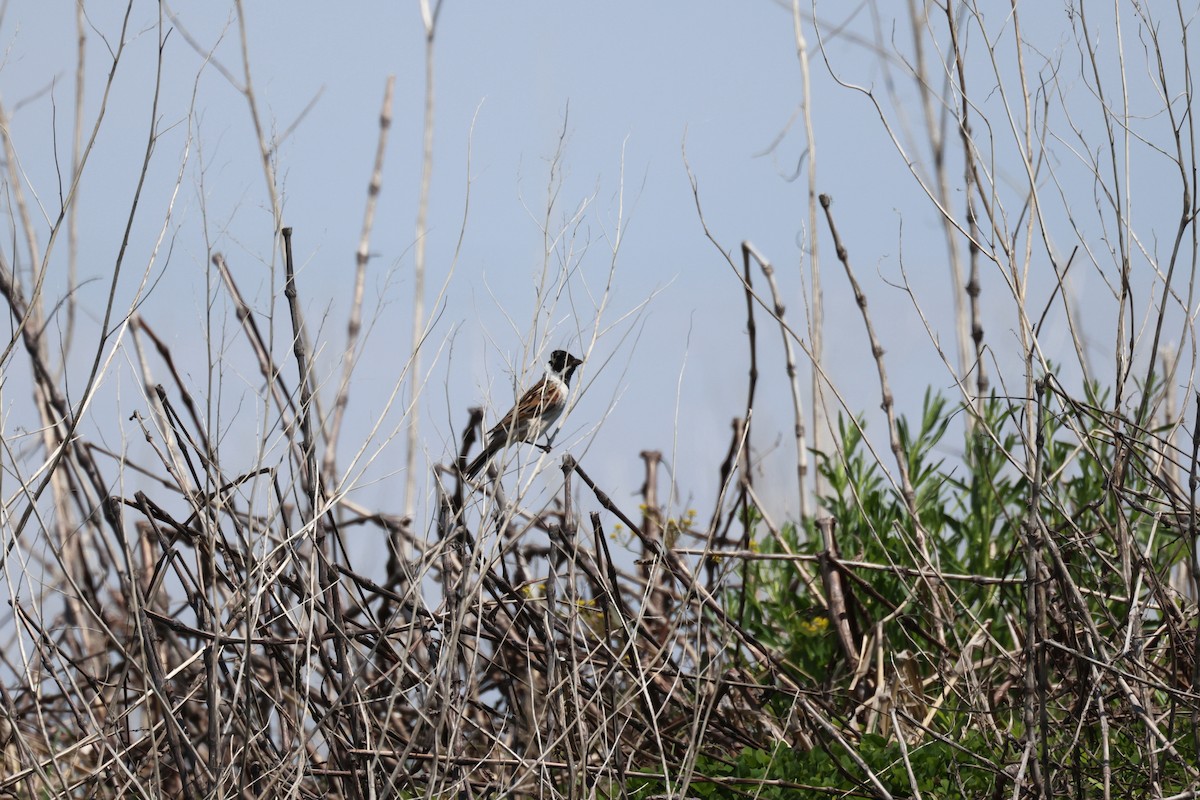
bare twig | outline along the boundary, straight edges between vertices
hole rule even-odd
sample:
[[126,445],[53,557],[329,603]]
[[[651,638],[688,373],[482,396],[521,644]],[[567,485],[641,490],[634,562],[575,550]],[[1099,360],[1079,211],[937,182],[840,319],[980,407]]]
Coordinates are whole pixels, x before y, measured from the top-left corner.
[[[802,393],[800,389],[794,348],[785,326],[780,326],[785,355],[785,368],[789,383],[793,403],[794,433],[796,448],[797,478],[797,490],[801,523],[810,519],[809,494],[807,485],[808,465],[808,449],[804,419]],[[758,262],[770,288],[775,318],[781,322],[785,319],[785,308],[771,263],[749,242],[743,242],[743,250]],[[819,344],[814,340],[813,347],[815,352],[819,352]]]
[[395,76],[389,76],[385,86],[384,98],[379,120],[379,138],[368,188],[362,228],[355,260],[355,278],[347,329],[346,345],[342,359],[342,374],[333,406],[331,420],[328,427],[327,446],[324,459],[323,469],[325,484],[330,485],[335,483],[336,460],[342,420],[349,401],[350,382],[357,359],[358,341],[362,324],[362,308],[368,263],[370,256],[370,240],[377,205],[382,186],[383,166],[389,132],[391,127]]
[[405,517],[413,514],[418,476],[417,457],[421,448],[418,441],[420,414],[419,398],[420,384],[420,348],[424,338],[424,289],[426,274],[427,221],[432,174],[434,138],[434,51],[436,22],[442,3],[438,0],[431,9],[429,0],[421,0],[421,10],[425,36],[423,141],[418,209],[414,235],[414,256],[411,361],[413,375],[410,379],[407,416],[406,467],[403,506]]
[[[875,332],[867,307],[867,298],[854,275],[846,249],[842,242],[833,219],[831,210],[832,198],[823,193],[820,198],[834,243],[838,258],[844,267],[862,316],[871,347],[872,355],[876,364],[882,397],[882,408],[887,419],[891,449],[896,463],[903,500],[908,511],[919,551],[926,564],[936,570],[938,566],[917,508],[915,492],[908,469],[908,454],[902,445],[894,407],[895,403],[889,382],[883,356],[885,351]],[[935,609],[934,617],[938,641],[944,643],[944,626],[946,622],[937,580],[928,583],[929,593]]]

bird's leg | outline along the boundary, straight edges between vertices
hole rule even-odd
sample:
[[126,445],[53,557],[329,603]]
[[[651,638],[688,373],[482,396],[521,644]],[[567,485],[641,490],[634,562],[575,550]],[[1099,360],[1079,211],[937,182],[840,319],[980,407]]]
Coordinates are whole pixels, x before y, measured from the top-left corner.
[[545,453],[550,453],[557,430],[552,433],[545,433],[546,445],[535,443],[535,446]]

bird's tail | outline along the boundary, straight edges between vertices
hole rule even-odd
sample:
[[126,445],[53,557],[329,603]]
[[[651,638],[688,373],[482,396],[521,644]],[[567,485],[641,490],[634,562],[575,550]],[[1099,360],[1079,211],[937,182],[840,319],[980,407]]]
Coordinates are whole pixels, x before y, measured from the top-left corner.
[[466,468],[464,472],[465,477],[473,480],[476,476],[505,445],[505,439],[501,437],[494,437],[487,444],[480,453]]

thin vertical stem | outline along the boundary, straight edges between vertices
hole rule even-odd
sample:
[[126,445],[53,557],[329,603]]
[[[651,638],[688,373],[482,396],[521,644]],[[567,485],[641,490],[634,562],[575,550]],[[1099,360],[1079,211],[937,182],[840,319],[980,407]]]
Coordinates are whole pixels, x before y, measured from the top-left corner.
[[425,32],[425,95],[421,176],[418,209],[415,231],[413,301],[411,336],[411,373],[409,385],[406,466],[403,512],[405,517],[412,517],[415,508],[417,474],[416,467],[419,448],[420,394],[420,345],[423,340],[424,316],[424,291],[426,272],[426,252],[427,222],[433,160],[434,128],[434,50],[436,22],[440,3],[431,8],[427,0],[422,0],[421,9]]
[[323,471],[327,485],[332,483],[335,478],[337,447],[342,422],[349,399],[349,387],[356,361],[358,341],[362,323],[362,308],[369,255],[369,244],[379,197],[382,186],[383,166],[389,132],[392,122],[395,76],[389,76],[385,86],[384,98],[379,120],[379,137],[371,176],[368,187],[367,199],[358,248],[356,252],[355,280],[347,331],[346,345],[342,361],[343,369],[328,434],[328,447],[324,458]]

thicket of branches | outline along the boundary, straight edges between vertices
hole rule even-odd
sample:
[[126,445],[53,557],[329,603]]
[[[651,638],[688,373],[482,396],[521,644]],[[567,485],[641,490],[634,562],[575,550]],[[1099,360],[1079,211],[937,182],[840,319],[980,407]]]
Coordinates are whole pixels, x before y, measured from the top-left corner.
[[[29,409],[25,436],[4,433],[1,571],[10,603],[0,618],[0,797],[609,797],[988,796],[1191,797],[1200,787],[1196,540],[1200,408],[1195,379],[1197,176],[1189,34],[1196,7],[1070,5],[1063,50],[1048,55],[1024,39],[1020,5],[993,19],[972,3],[910,3],[909,16],[876,51],[882,89],[856,85],[830,50],[838,26],[794,4],[809,215],[803,314],[789,311],[769,255],[710,237],[747,304],[747,399],[725,452],[712,454],[722,487],[704,513],[668,507],[662,454],[644,450],[641,506],[614,501],[570,452],[531,461],[509,452],[479,484],[464,481],[457,466],[476,449],[483,412],[463,413],[460,448],[430,466],[436,488],[428,512],[410,498],[400,516],[355,504],[337,469],[343,423],[362,323],[363,283],[393,100],[388,82],[339,381],[317,384],[319,342],[310,331],[248,65],[241,86],[254,120],[279,243],[279,305],[251,308],[226,257],[212,253],[213,293],[234,308],[257,374],[255,420],[257,464],[240,469],[210,399],[226,342],[199,369],[159,336],[143,295],[88,311],[102,327],[86,363],[65,359],[49,318],[76,319],[74,286],[59,298],[45,290],[51,270],[75,270],[74,191],[95,139],[78,106],[72,178],[46,231],[34,222],[4,111],[0,110],[11,235],[0,249],[0,288],[10,312],[11,338],[2,356],[7,406]],[[927,342],[945,365],[919,414],[898,412],[888,373],[895,365],[873,326],[883,282],[860,282],[849,219],[822,189],[809,88],[817,62],[855,99],[878,109],[880,131],[941,221],[955,302],[952,335],[929,321]],[[788,394],[794,409],[798,520],[773,520],[758,497],[755,409],[766,392]],[[821,354],[826,318],[856,312],[868,335],[861,368],[879,383],[879,400],[857,406],[829,380]],[[114,443],[91,405],[118,352],[140,371],[141,392]],[[1069,332],[1076,361],[1050,364],[1040,340],[1048,321]],[[407,363],[406,430],[414,437],[423,384],[416,350]],[[821,277],[849,280],[858,309],[823,307]],[[421,5],[432,65],[438,6]],[[1100,297],[1080,297],[1072,275],[1100,277]],[[767,364],[760,339],[782,336],[781,361]],[[424,292],[424,251],[417,249],[415,290]],[[417,299],[413,341],[429,329]],[[423,445],[409,438],[410,480]],[[695,203],[703,209],[703,175],[694,176]],[[132,204],[128,224],[154,213]],[[370,561],[350,542],[373,541]],[[1093,340],[1112,347],[1096,364]],[[1139,169],[1165,178],[1143,187]]]

